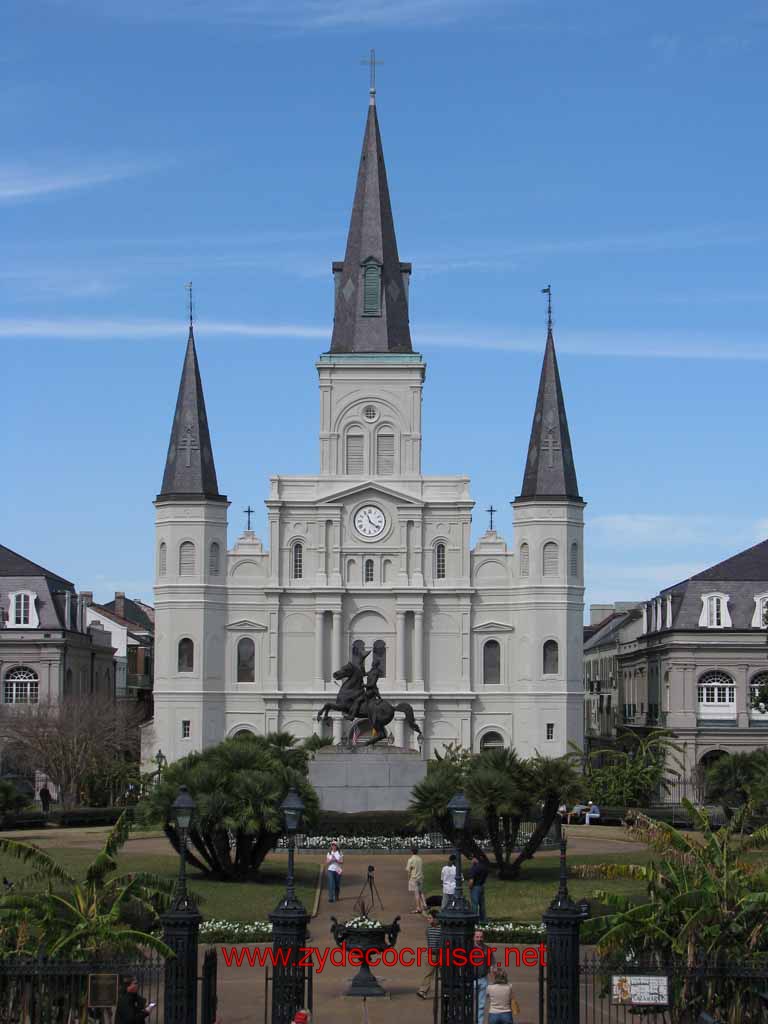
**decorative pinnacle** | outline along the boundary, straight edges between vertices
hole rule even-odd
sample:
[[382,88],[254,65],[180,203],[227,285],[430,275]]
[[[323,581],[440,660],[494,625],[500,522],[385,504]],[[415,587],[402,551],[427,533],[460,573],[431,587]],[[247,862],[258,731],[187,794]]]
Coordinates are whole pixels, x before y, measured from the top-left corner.
[[542,293],[547,294],[548,298],[547,303],[547,321],[548,331],[551,331],[553,322],[552,319],[552,300],[551,285],[549,285],[542,289]]
[[189,299],[188,298],[189,312],[189,317],[190,329],[192,329],[193,323],[193,286],[191,280],[186,286],[188,291]]
[[567,884],[567,863],[566,859],[567,839],[563,837],[560,843],[560,865],[559,886],[557,898],[561,904],[565,903],[569,901],[569,896]]
[[375,97],[376,91],[375,76],[376,66],[383,64],[383,61],[377,61],[375,55],[375,50],[371,48],[369,57],[361,60],[360,63],[369,65],[370,72],[369,103],[370,106],[375,106]]

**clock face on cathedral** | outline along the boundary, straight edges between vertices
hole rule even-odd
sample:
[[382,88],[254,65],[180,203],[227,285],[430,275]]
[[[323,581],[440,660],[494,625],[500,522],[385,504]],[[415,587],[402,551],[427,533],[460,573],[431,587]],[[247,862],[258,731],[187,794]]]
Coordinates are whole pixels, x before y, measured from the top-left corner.
[[373,505],[365,505],[358,510],[354,518],[354,526],[358,533],[365,539],[373,539],[380,536],[384,532],[386,524],[386,518],[382,510]]

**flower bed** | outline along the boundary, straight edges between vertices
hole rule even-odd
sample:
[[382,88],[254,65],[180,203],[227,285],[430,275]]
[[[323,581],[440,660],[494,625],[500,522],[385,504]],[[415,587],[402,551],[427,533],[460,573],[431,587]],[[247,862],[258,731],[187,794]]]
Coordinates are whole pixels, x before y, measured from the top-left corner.
[[254,921],[249,923],[229,921],[221,919],[211,919],[203,922],[200,927],[199,937],[201,942],[211,943],[220,942],[245,943],[255,943],[271,941],[272,935],[272,923],[267,921]]
[[506,920],[488,920],[478,926],[484,931],[486,942],[503,942],[507,944],[515,944],[521,942],[544,941],[546,933],[545,925],[532,922],[517,922]]

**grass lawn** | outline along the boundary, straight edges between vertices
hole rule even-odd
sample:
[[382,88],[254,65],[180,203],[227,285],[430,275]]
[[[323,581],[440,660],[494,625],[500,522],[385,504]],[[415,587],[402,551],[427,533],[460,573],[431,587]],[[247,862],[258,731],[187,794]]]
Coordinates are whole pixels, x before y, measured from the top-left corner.
[[[559,876],[559,857],[546,856],[527,861],[523,867],[520,879],[516,881],[502,881],[490,875],[486,884],[486,909],[488,918],[507,918],[517,921],[540,921],[542,914],[552,900],[558,888]],[[596,880],[568,879],[569,894],[575,899],[589,898],[596,889],[602,888],[640,902],[646,898],[645,882],[627,879]],[[639,847],[635,853],[606,853],[594,855],[580,855],[569,857],[569,864],[626,863],[646,863],[650,854],[645,848]],[[425,863],[425,891],[427,895],[441,892],[440,875],[442,863]],[[592,911],[599,913],[599,905],[593,902]],[[463,870],[466,863],[462,860]]]
[[[190,890],[202,899],[200,909],[204,917],[246,922],[266,919],[266,915],[275,908],[285,890],[287,854],[272,854],[266,858],[261,869],[259,881],[244,883],[227,883],[205,880],[192,868],[189,873]],[[175,879],[178,872],[178,857],[175,853],[159,854],[125,852],[119,856],[119,871],[145,871]],[[308,909],[312,909],[320,861],[307,855],[296,857],[296,883],[297,895]],[[63,847],[54,848],[47,842],[43,845],[46,852],[73,875],[82,877],[97,851]],[[31,872],[25,865],[6,854],[0,854],[0,873],[11,880],[19,879]]]

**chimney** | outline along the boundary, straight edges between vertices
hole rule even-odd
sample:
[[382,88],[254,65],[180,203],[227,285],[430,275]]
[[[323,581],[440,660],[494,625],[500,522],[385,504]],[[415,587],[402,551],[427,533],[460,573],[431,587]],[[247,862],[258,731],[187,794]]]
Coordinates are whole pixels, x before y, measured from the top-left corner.
[[90,606],[93,602],[93,592],[87,591],[81,591],[81,596],[83,604],[86,607]]
[[64,593],[64,624],[66,630],[72,630],[72,595],[71,591],[67,590]]
[[115,612],[120,618],[125,618],[125,592],[115,592],[114,607]]

